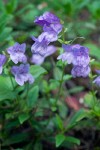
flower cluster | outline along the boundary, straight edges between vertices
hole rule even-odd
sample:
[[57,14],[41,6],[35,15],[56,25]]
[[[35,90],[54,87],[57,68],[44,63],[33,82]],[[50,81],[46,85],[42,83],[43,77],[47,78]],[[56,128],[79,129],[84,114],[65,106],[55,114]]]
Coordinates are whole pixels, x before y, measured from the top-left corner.
[[62,46],[65,52],[59,56],[58,57],[57,59],[59,60],[60,59],[63,61],[67,61],[69,65],[70,64],[72,63],[73,64],[73,68],[71,72],[72,76],[75,77],[84,77],[88,76],[88,75],[90,72],[89,62],[90,62],[89,52],[88,48],[85,47],[78,44],[72,45],[67,45],[63,44]]
[[27,64],[27,58],[25,54],[26,49],[26,45],[24,42],[23,44],[15,43],[15,44],[7,49],[7,53],[10,55],[10,59],[16,64],[21,63],[24,63],[19,65],[20,66],[12,66],[11,71],[12,73],[15,77],[16,82],[21,86],[24,85],[24,82],[29,82],[31,85],[34,81],[34,80],[33,76],[29,73],[29,64]]
[[[32,38],[34,42],[34,43],[31,48],[32,55],[31,60],[32,63],[37,64],[39,65],[43,63],[46,57],[51,55],[56,51],[56,47],[52,45],[49,45],[50,43],[55,41],[58,39],[58,35],[62,30],[62,25],[59,18],[53,14],[49,12],[45,12],[42,16],[37,17],[34,22],[42,27],[43,31],[38,37],[39,38],[35,38],[33,35]],[[89,75],[90,71],[89,63],[90,61],[89,52],[88,48],[85,47],[78,44],[73,45],[69,45],[63,44],[62,47],[64,49],[64,53],[58,56],[57,60],[61,59],[63,61],[67,61],[68,64],[73,64],[73,67],[71,73],[73,77],[86,77]],[[16,82],[20,85],[24,85],[25,82],[29,82],[31,85],[34,81],[34,77],[29,73],[29,68],[30,66],[27,61],[28,61],[26,56],[25,53],[26,49],[26,45],[25,43],[19,44],[20,43],[15,43],[15,44],[7,49],[7,53],[9,54],[10,58],[14,64],[18,64],[18,66],[13,65],[11,68],[11,72],[15,77]],[[2,72],[2,68],[6,61],[6,56],[2,54],[0,54],[0,75]],[[100,86],[100,76],[94,80],[94,84],[95,83]],[[100,75],[100,70],[99,73]]]
[[50,42],[53,42],[57,40],[58,39],[58,35],[61,31],[62,30],[62,26],[60,22],[60,19],[56,16],[53,14],[49,12],[47,12],[45,13],[41,16],[36,18],[34,22],[39,25],[42,26],[43,30],[42,34],[37,38],[33,37],[31,38],[36,42],[32,45],[31,49],[33,56],[32,54],[31,62],[35,63],[36,64],[42,64],[45,58],[50,55],[54,53],[56,50],[56,49],[53,45],[49,46]]
[[100,70],[95,71],[99,74],[98,78],[97,76],[96,79],[92,82],[94,83],[98,86],[100,87],[100,74]]

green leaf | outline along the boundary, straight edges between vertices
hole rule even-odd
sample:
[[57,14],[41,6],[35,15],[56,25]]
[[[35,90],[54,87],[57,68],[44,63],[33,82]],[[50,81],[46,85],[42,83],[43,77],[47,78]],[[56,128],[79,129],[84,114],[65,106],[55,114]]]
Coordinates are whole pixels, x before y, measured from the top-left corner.
[[67,135],[65,141],[67,141],[75,144],[80,145],[80,140],[74,137],[68,136]]
[[0,10],[4,12],[2,13],[6,12],[5,6],[3,0],[0,0]]
[[36,65],[32,65],[30,68],[30,70],[31,74],[35,77],[33,78],[38,78],[39,76],[47,73],[47,72],[43,67]]
[[29,91],[28,96],[28,102],[27,100],[28,106],[32,108],[36,102],[38,98],[39,92],[39,87],[38,86],[34,86],[36,87],[32,87]]
[[61,69],[60,69],[57,67],[55,67],[54,70],[54,76],[56,80],[61,80],[62,76],[62,72]]
[[66,137],[62,134],[58,134],[58,136],[57,134],[55,138],[56,140],[56,147],[58,147],[65,141]]
[[58,126],[62,131],[64,127],[63,128],[63,123],[59,115],[56,114],[56,121]]
[[11,81],[9,77],[6,77],[0,76],[0,101],[1,101],[5,99],[15,99],[16,97],[14,90],[13,92],[13,87]]
[[22,133],[14,134],[7,139],[4,140],[3,146],[6,146],[11,144],[23,142],[29,139],[29,135],[27,131],[27,133],[25,132],[26,133],[22,132],[24,133],[20,132]]
[[87,113],[84,109],[80,109],[80,110],[75,113],[75,114],[70,120],[68,124],[67,129],[71,128],[78,122],[84,118],[87,117]]
[[14,12],[16,9],[18,5],[18,0],[9,0],[9,1],[6,6],[8,13],[14,13]]
[[84,87],[80,86],[72,88],[69,90],[69,93],[73,94],[71,93],[77,93],[82,91],[83,89],[84,91]]
[[85,46],[89,48],[91,50],[89,51],[91,56],[95,56],[96,58],[100,59],[100,51],[99,47],[98,47],[94,44],[90,43],[86,43]]
[[63,81],[70,80],[72,77],[72,75],[68,74],[63,76]]
[[18,117],[20,124],[22,124],[27,120],[28,120],[30,116],[28,115],[30,114],[22,114],[18,116]]
[[52,79],[50,81],[50,85],[49,86],[50,90],[53,90],[58,88],[59,86],[59,81]]
[[92,106],[93,108],[94,103],[94,99],[92,94],[88,93],[89,94],[86,94],[84,98],[84,102],[87,106],[91,108]]
[[4,42],[2,41],[7,40],[10,35],[10,33],[12,30],[12,28],[8,27],[6,27],[2,32],[0,35],[0,42]]

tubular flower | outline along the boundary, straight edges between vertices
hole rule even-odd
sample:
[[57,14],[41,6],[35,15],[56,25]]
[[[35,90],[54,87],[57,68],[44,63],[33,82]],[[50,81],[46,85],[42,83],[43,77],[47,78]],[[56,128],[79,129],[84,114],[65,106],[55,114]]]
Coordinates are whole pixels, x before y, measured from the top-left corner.
[[24,42],[23,44],[15,43],[15,45],[8,48],[7,51],[9,55],[10,53],[10,57],[12,61],[16,64],[19,62],[21,62],[26,63],[27,61],[27,57],[25,55],[26,44]]
[[38,53],[43,56],[46,54],[47,49],[48,45],[50,42],[46,39],[45,35],[41,35],[37,38],[33,37],[31,38],[36,42],[32,45],[31,49],[32,53]]
[[89,75],[90,71],[90,67],[88,66],[84,67],[80,66],[74,66],[71,72],[71,73],[74,78],[77,77],[87,77]]
[[15,76],[15,79],[17,83],[21,86],[24,85],[24,82],[29,82],[31,85],[34,81],[34,78],[33,77],[29,72],[29,64],[22,64],[18,66],[13,66],[11,69],[12,74]]
[[86,67],[89,63],[90,61],[89,52],[88,48],[85,47],[78,44],[74,45],[67,45],[63,44],[62,46],[65,51],[64,53],[57,57],[59,58],[56,59],[62,59],[62,61],[67,61],[69,65],[70,64],[72,63],[74,65],[76,65]]
[[51,45],[47,47],[46,53],[43,57],[39,52],[37,53],[33,53],[31,60],[31,62],[39,65],[43,63],[46,57],[51,55],[56,51],[56,47],[52,45]]
[[44,35],[45,34],[48,40],[48,41],[52,42],[57,40],[58,39],[58,35],[62,30],[62,24],[60,23],[60,19],[56,16],[53,14],[49,12],[45,12],[42,16],[36,18],[34,22],[39,25],[43,27],[43,31],[45,32],[41,33]]
[[45,25],[50,26],[52,24],[59,24],[60,23],[60,19],[56,16],[53,14],[49,12],[45,12],[42,16],[37,17],[34,21],[34,23],[39,24],[37,25],[44,26]]

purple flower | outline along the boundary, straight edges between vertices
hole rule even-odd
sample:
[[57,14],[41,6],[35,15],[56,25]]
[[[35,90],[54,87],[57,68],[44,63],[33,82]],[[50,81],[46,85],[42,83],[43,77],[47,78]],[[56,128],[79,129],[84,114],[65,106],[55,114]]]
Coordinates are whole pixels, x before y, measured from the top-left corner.
[[24,85],[24,82],[29,82],[31,85],[34,81],[34,78],[33,77],[29,72],[29,64],[22,64],[18,66],[13,66],[11,69],[12,74],[15,76],[15,79],[17,83],[21,86]]
[[62,25],[60,24],[55,24],[57,25],[51,24],[50,26],[44,25],[43,30],[45,32],[55,32],[55,34],[59,34],[62,30]]
[[[66,50],[63,54],[59,55],[57,58],[59,61],[61,59],[63,61],[67,61],[68,64],[71,64],[73,62],[74,56],[71,50],[70,49],[70,45],[64,45],[62,46],[64,50]],[[67,49],[65,49],[65,48],[66,48]]]
[[0,73],[1,75],[3,68],[4,63],[5,65],[6,60],[6,56],[2,54],[0,54]]
[[96,70],[96,73],[100,75],[100,70]]
[[87,77],[89,75],[90,71],[90,67],[88,66],[85,67],[81,66],[74,66],[71,72],[72,76],[75,77]]
[[33,54],[31,60],[32,63],[39,65],[43,63],[45,58],[46,57],[39,55],[41,54],[36,53],[38,54]]
[[100,76],[99,76],[92,82],[94,83],[98,86],[100,86]]
[[90,61],[89,52],[88,48],[85,47],[78,44],[74,45],[66,45],[62,44],[64,45],[62,46],[65,51],[64,53],[57,57],[59,58],[56,59],[62,59],[62,61],[67,61],[69,65],[70,64],[73,63],[71,64],[78,66],[76,65],[86,67],[89,63]]
[[32,53],[38,53],[43,56],[47,53],[46,52],[48,45],[50,42],[48,42],[48,41],[45,36],[46,35],[42,35],[42,33],[38,38],[32,37],[32,39],[36,42],[32,45],[31,49]]
[[33,53],[31,60],[31,62],[39,65],[43,63],[45,58],[48,56],[52,55],[55,51],[56,53],[56,47],[52,45],[51,45],[47,47],[46,53],[43,57],[40,53]]
[[34,22],[39,25],[42,26],[43,26],[43,32],[44,30],[43,34],[46,34],[46,39],[48,39],[48,41],[52,42],[57,40],[58,39],[58,35],[62,30],[62,26],[60,22],[60,19],[56,16],[53,14],[49,12],[47,12],[42,15],[44,16],[41,16],[37,18],[36,18]]
[[60,23],[60,19],[56,16],[53,14],[49,12],[45,12],[42,16],[37,17],[34,22],[39,25],[42,26],[46,25],[49,26],[51,24],[59,24]]
[[89,52],[88,48],[85,47],[78,44],[74,45],[73,44],[72,49],[74,57],[73,64],[76,65],[82,66],[85,67],[89,64],[90,61]]
[[8,48],[7,51],[10,55],[11,60],[16,64],[19,62],[21,62],[26,63],[27,61],[27,59],[24,53],[25,53],[26,45],[25,43],[21,44],[17,43],[15,43],[15,45]]
[[43,32],[39,37],[40,39],[40,37],[44,37],[45,39],[48,43],[56,41],[58,38],[57,34],[55,33],[57,32],[55,32],[51,30],[52,31],[48,30],[47,32]]

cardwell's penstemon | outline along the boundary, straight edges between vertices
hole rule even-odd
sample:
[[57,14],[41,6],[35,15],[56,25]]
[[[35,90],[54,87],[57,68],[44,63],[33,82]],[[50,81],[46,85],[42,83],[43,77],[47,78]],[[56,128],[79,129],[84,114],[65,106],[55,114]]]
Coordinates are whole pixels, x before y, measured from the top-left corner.
[[0,54],[0,73],[1,75],[3,68],[4,63],[5,65],[6,60],[6,56],[2,54]]
[[33,77],[29,72],[29,64],[22,64],[18,66],[13,66],[11,69],[12,74],[15,76],[15,79],[17,83],[21,86],[24,85],[24,82],[29,82],[31,85],[34,81],[34,78]]
[[7,49],[8,54],[10,54],[10,57],[12,61],[16,64],[19,62],[26,63],[27,61],[27,57],[25,55],[26,44],[24,42],[23,44],[15,43],[15,44]]
[[38,38],[32,37],[32,39],[36,42],[32,45],[31,50],[33,54],[31,60],[31,62],[37,64],[41,64],[43,63],[45,58],[50,55],[54,53],[56,50],[57,49],[53,46],[49,46],[50,42],[53,42],[57,40],[58,39],[58,35],[61,31],[62,30],[62,26],[60,22],[60,19],[56,16],[53,14],[49,12],[47,12],[42,15],[44,16],[37,17],[34,22],[39,25],[43,27],[43,31],[42,34],[40,34]]

